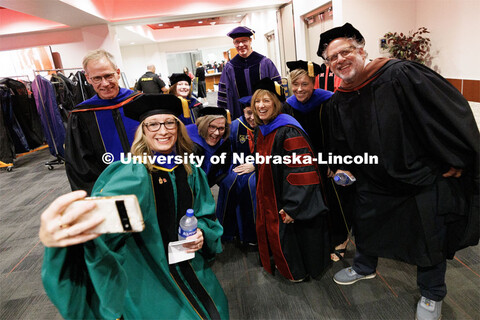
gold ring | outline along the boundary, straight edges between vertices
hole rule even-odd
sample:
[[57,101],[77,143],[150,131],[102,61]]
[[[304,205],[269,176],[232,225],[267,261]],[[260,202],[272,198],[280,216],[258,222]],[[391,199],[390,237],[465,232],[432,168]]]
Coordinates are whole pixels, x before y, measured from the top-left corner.
[[69,225],[67,224],[62,224],[60,221],[59,223],[59,228],[62,229],[69,227]]

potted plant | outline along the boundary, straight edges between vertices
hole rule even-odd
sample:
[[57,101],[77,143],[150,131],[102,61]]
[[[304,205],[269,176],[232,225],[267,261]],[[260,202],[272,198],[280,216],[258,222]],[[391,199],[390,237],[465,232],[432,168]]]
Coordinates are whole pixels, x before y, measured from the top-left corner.
[[400,59],[409,60],[425,64],[430,57],[429,56],[431,44],[429,38],[424,36],[424,34],[430,33],[426,27],[421,27],[415,32],[410,31],[408,35],[406,34],[394,32],[389,32],[384,35],[386,42],[386,48],[390,54],[390,57]]

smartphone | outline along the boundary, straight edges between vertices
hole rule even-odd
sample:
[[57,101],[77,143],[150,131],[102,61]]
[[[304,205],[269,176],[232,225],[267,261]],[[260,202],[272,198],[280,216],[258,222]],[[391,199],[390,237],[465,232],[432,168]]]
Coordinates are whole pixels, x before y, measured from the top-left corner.
[[92,215],[101,215],[105,218],[103,222],[93,229],[88,232],[91,233],[101,233],[99,234],[112,233],[139,232],[144,230],[145,225],[137,197],[134,195],[119,195],[121,196],[98,197],[90,197],[74,202],[66,208],[64,215],[70,210],[82,205],[82,203],[92,201],[96,203],[96,207],[91,211],[82,215],[77,221],[81,221],[85,220]]

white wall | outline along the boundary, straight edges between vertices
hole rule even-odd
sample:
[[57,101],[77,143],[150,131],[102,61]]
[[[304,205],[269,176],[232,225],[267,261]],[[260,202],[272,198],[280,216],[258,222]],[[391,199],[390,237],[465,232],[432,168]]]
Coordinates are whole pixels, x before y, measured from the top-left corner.
[[[275,39],[278,47],[278,34],[276,16],[276,10],[265,10],[267,11],[252,12],[247,14],[241,24],[250,28],[255,31],[255,38],[252,42],[252,49],[257,52],[263,55],[268,56],[268,44],[264,34],[274,31],[276,36]],[[278,67],[279,61],[273,61],[276,66],[279,71],[280,69]],[[277,60],[279,59],[279,55],[277,51]],[[268,57],[273,59],[275,57]]]
[[[334,26],[340,26],[347,22],[351,23],[362,33],[366,40],[366,49],[372,59],[382,56],[379,50],[379,40],[386,32],[393,31],[407,33],[425,25],[431,33],[427,36],[431,39],[433,60],[430,66],[444,77],[476,80],[480,80],[480,65],[478,61],[478,52],[480,52],[480,43],[478,33],[480,29],[480,0],[474,0],[332,0],[334,19]],[[313,5],[310,0],[293,0],[294,7],[297,54],[298,59],[304,59],[306,55],[305,50],[305,36],[304,23],[299,17],[304,14],[327,3],[328,1],[319,1]]]
[[369,58],[373,59],[382,56],[379,49],[379,40],[386,32],[406,32],[416,29],[416,0],[343,0],[342,9],[342,15],[343,21],[336,21],[335,11],[338,9],[333,6],[334,16],[334,26],[342,25],[347,22],[349,22],[360,31],[366,40],[366,50],[369,54]]
[[432,32],[429,35],[432,45],[431,49],[434,54],[434,58],[431,66],[446,78],[456,78],[476,80],[480,80],[480,65],[478,57],[480,50],[480,0],[417,0],[417,27],[425,26]]
[[145,45],[125,46],[120,48],[123,61],[123,67],[122,71],[126,73],[129,83],[132,87],[135,82],[146,70],[147,64],[154,64],[156,67],[156,72],[162,74],[163,81],[168,81],[168,76],[175,72],[180,72],[177,70],[170,70],[167,63],[167,53],[174,53],[187,52],[197,50],[202,52],[204,61],[208,60],[206,55],[214,52],[221,57],[220,62],[223,58],[223,52],[233,47],[232,39],[226,36],[225,37],[198,39],[186,41],[178,41],[164,42],[153,44]]

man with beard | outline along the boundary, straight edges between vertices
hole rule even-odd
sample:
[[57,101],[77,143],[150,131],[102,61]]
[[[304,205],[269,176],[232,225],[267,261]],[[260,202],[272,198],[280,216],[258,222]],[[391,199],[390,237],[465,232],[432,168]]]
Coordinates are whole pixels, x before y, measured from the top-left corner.
[[359,31],[348,23],[322,33],[317,54],[323,57],[333,72],[342,79],[342,83],[327,105],[330,145],[334,154],[345,155],[369,154],[378,156],[379,162],[375,165],[341,165],[336,167],[337,172],[346,171],[356,177],[356,184],[353,226],[357,249],[352,267],[343,269],[334,275],[334,282],[343,285],[349,285],[361,280],[375,278],[378,257],[400,260],[417,266],[417,282],[421,293],[416,312],[416,319],[440,319],[442,302],[446,294],[445,274],[446,270],[446,259],[452,259],[457,250],[479,243],[479,133],[469,104],[457,90],[441,76],[425,66],[414,62],[384,58],[379,58],[369,62],[364,48],[365,40]]

